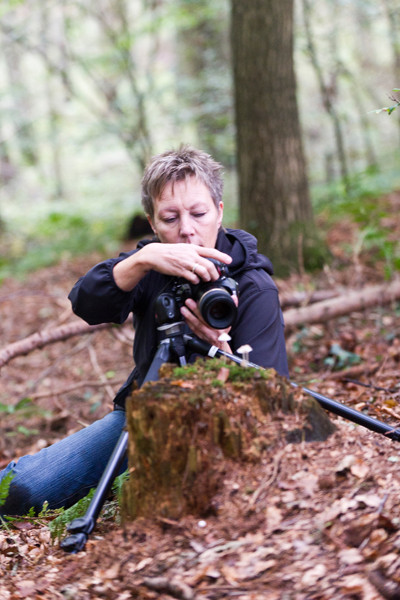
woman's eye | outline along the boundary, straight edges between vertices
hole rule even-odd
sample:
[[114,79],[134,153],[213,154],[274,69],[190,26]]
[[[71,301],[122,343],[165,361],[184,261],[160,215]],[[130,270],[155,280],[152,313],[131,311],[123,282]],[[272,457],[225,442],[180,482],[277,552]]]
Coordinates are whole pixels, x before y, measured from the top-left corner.
[[204,212],[200,212],[202,213],[196,213],[195,212],[194,217],[198,218],[203,216],[207,213]]

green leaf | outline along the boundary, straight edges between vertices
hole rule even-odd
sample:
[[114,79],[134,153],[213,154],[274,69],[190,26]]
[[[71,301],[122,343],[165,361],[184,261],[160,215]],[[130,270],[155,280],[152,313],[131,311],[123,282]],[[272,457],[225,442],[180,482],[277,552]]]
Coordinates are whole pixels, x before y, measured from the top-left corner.
[[67,509],[59,509],[59,514],[49,525],[52,540],[59,539],[64,534],[68,523],[76,518],[84,516],[89,506],[95,492],[95,488],[92,488],[86,496],[82,498],[74,505]]
[[14,473],[11,471],[8,473],[1,479],[0,484],[0,506],[2,506],[5,502],[8,496],[11,482],[14,477]]
[[20,425],[17,427],[17,431],[22,434],[28,437],[32,435],[37,435],[39,434],[39,430],[35,429],[29,429],[22,425]]
[[330,351],[330,356],[325,359],[324,363],[337,369],[342,369],[348,366],[361,363],[361,358],[356,354],[345,350],[338,344],[332,344]]

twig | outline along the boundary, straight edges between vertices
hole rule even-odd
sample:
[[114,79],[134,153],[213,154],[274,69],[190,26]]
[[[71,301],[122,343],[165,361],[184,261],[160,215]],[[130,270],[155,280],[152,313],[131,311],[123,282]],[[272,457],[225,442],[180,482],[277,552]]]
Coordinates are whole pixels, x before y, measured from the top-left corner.
[[142,583],[148,588],[158,592],[165,593],[174,597],[180,600],[196,600],[196,596],[194,591],[189,586],[182,582],[174,580],[170,580],[165,577],[155,577],[151,578],[145,578]]
[[281,459],[285,451],[285,447],[275,456],[274,461],[273,471],[269,478],[264,478],[261,482],[259,487],[254,493],[251,498],[249,503],[251,507],[256,503],[263,492],[268,489],[273,482],[276,478],[279,472],[279,468]]
[[346,377],[345,378],[344,376],[343,381],[347,383],[351,383],[362,387],[372,389],[376,391],[383,391],[389,393],[394,393],[396,390],[396,388],[386,388],[381,386],[377,386],[370,383],[365,383],[358,380]]
[[400,414],[396,412],[388,407],[384,406],[381,406],[380,409],[381,412],[384,412],[397,419],[398,420],[400,420]]
[[[120,380],[115,380],[104,383],[105,382],[93,381],[86,381],[80,382],[70,386],[57,390],[32,394],[27,394],[27,398],[28,397],[35,401],[39,399],[63,395],[77,390],[86,387],[96,388],[100,388],[106,385],[112,384],[121,385],[126,379],[122,379]],[[113,397],[114,399],[115,393]]]
[[113,328],[110,330],[112,335],[119,341],[122,343],[127,345],[132,346],[134,339],[135,331],[130,326],[129,331],[126,327],[122,327],[120,328]]
[[370,365],[360,365],[354,366],[342,371],[332,372],[331,371],[327,372],[324,378],[332,380],[345,380],[349,378],[355,378],[361,376],[369,376],[375,374],[379,369],[381,365],[375,364]]
[[98,374],[101,381],[104,385],[110,399],[113,400],[115,396],[115,393],[101,369],[98,362],[96,352],[92,344],[89,344],[88,349],[91,362],[94,369]]

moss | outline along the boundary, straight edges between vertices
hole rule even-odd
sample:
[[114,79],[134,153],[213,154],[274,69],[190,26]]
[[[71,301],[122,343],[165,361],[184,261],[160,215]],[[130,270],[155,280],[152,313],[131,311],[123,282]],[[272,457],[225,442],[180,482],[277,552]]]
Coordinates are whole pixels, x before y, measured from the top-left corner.
[[219,381],[215,376],[223,368],[228,369],[228,380],[231,382],[239,382],[241,381],[248,382],[254,379],[269,379],[271,371],[263,368],[245,367],[234,362],[225,362],[224,359],[204,359],[200,358],[195,363],[181,367],[175,367],[172,372],[173,377],[183,379],[190,378],[191,375],[198,375],[205,378],[210,378],[214,382]]

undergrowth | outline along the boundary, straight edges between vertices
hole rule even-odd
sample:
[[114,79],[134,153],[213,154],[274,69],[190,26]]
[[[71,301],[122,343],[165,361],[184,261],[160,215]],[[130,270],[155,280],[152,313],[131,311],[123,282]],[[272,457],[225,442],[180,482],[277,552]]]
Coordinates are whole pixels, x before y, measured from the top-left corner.
[[[41,526],[46,525],[49,527],[51,538],[54,543],[59,542],[66,532],[67,526],[73,520],[84,516],[90,504],[96,489],[92,488],[86,496],[69,508],[49,509],[47,502],[44,503],[41,511],[37,514],[32,507],[26,515],[20,517],[14,516],[10,516],[0,517],[0,526],[7,529],[14,522],[22,521]],[[101,515],[105,519],[110,519],[118,521],[120,512],[123,486],[129,475],[127,470],[119,476],[113,481],[111,498],[104,504]],[[0,506],[4,505],[9,493],[10,486],[14,475],[11,471],[0,482]]]
[[60,211],[54,211],[35,224],[31,224],[30,228],[25,231],[17,231],[5,228],[0,238],[0,282],[7,277],[21,277],[28,273],[57,263],[63,259],[92,252],[99,252],[105,254],[113,254],[117,249],[124,234],[123,225],[120,218],[108,219],[90,219],[88,216],[65,214]]
[[326,227],[339,222],[346,222],[350,221],[357,224],[357,232],[355,241],[343,249],[353,258],[367,255],[370,262],[374,263],[378,261],[382,263],[385,276],[388,280],[396,271],[400,270],[400,242],[387,225],[388,219],[395,216],[395,209],[391,206],[387,196],[392,190],[400,190],[400,179],[397,168],[393,173],[383,173],[376,168],[371,168],[350,177],[346,182],[338,181],[331,184],[317,187],[313,190],[313,202],[315,214],[321,216]]

